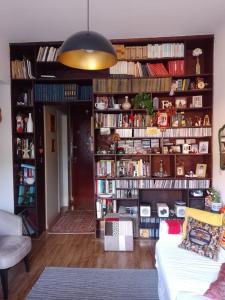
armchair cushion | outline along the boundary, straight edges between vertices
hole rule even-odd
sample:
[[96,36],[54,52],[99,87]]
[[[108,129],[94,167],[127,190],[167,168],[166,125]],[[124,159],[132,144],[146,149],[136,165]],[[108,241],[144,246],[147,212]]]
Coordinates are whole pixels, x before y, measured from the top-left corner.
[[31,241],[30,237],[13,235],[8,236],[4,235],[6,236],[0,236],[0,269],[6,269],[11,267],[15,265],[21,261],[29,252],[31,249]]
[[18,216],[8,212],[1,210],[0,211],[0,236],[3,235],[22,235],[22,218]]

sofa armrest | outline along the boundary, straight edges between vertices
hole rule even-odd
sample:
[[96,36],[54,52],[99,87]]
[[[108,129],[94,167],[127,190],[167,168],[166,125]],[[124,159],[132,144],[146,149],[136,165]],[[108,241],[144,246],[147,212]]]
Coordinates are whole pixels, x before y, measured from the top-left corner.
[[22,219],[21,217],[6,211],[0,210],[0,235],[22,235]]

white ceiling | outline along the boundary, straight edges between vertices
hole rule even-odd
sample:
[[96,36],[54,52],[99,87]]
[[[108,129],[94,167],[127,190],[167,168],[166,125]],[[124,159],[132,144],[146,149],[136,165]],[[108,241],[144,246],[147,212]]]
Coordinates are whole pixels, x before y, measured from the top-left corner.
[[[225,5],[225,0],[90,0],[90,30],[96,31],[103,34],[108,38],[123,38],[165,36],[186,35],[214,33],[224,23]],[[87,4],[87,0],[0,0],[0,36],[10,42],[47,41],[55,41],[64,40],[69,36],[77,31],[86,30],[87,24],[87,15],[86,11]]]

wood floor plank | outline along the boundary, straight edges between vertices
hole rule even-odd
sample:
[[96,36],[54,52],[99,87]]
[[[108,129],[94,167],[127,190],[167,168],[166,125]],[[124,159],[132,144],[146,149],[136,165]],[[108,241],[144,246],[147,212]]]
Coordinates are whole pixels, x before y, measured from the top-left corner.
[[[30,266],[30,272],[26,274],[23,262],[14,267],[9,270],[9,300],[21,300],[25,299],[29,291],[40,275],[45,267],[50,266],[93,268],[154,268],[155,262],[154,257],[155,241],[151,240],[135,240],[134,245],[134,251],[130,252],[105,252],[104,247],[103,240],[95,239],[95,236],[90,234],[83,235],[63,234],[51,234],[45,233],[40,237],[32,240],[32,250],[29,256]],[[0,299],[3,299],[2,293],[2,289],[0,289]]]

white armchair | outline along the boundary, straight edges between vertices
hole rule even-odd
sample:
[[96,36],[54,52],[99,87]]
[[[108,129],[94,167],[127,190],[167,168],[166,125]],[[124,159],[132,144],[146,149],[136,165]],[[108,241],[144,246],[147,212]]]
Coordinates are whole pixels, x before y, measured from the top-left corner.
[[0,210],[0,270],[1,280],[4,300],[8,298],[8,269],[16,265],[23,259],[25,264],[25,268],[27,272],[29,271],[28,254],[31,249],[31,238],[27,236],[22,236],[22,218],[6,211]]

